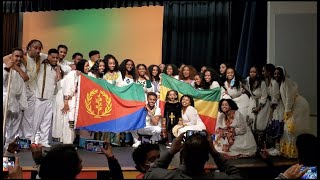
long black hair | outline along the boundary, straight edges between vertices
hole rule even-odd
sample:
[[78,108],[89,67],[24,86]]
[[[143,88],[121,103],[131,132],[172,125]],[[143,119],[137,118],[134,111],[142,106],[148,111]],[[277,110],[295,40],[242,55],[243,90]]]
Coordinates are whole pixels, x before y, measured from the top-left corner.
[[86,59],[82,59],[77,63],[76,68],[76,70],[78,70],[82,72],[82,73],[86,73],[84,71],[85,63],[88,61]]

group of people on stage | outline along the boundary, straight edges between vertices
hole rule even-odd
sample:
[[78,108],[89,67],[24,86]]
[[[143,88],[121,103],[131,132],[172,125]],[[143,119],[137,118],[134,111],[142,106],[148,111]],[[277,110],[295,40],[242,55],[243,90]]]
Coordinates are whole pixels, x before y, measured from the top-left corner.
[[[179,68],[173,64],[152,65],[148,67],[144,64],[135,65],[134,60],[126,59],[119,64],[115,56],[108,54],[101,60],[99,51],[94,50],[89,53],[89,60],[85,60],[82,53],[74,53],[70,62],[65,59],[68,52],[67,46],[63,45],[50,49],[47,54],[41,53],[43,46],[40,40],[33,39],[29,42],[25,51],[18,48],[13,49],[12,53],[3,58],[3,101],[6,126],[6,132],[4,140],[5,149],[17,138],[26,139],[35,144],[40,144],[45,147],[49,147],[52,140],[67,144],[73,144],[78,134],[80,145],[82,140],[89,139],[96,139],[110,142],[114,146],[120,146],[133,141],[133,147],[138,147],[141,143],[141,135],[149,135],[152,142],[164,141],[170,148],[173,139],[188,130],[205,130],[206,128],[199,115],[192,96],[185,94],[179,98],[178,89],[174,89],[167,92],[163,115],[159,106],[159,101],[161,82],[161,72],[171,77],[189,84],[198,90],[218,88],[221,92],[214,138],[214,146],[221,153],[229,157],[244,157],[253,156],[259,150],[269,147],[268,152],[272,155],[281,155],[291,158],[297,158],[295,143],[297,135],[310,131],[309,106],[307,102],[298,92],[298,88],[295,82],[290,79],[284,68],[280,66],[276,67],[272,64],[266,64],[262,68],[255,66],[251,67],[248,78],[244,78],[236,72],[234,67],[226,63],[221,64],[218,71],[210,67],[202,66],[200,73],[191,65],[182,64]],[[77,87],[80,73],[96,78],[103,79],[116,86],[125,86],[135,82],[142,85],[146,98],[146,127],[142,129],[120,133],[79,131],[75,130],[75,120]]]

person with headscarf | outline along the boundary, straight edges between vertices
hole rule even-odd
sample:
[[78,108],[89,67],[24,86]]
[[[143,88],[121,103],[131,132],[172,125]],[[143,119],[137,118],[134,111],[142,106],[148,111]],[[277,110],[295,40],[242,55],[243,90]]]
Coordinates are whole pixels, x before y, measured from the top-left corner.
[[285,69],[279,65],[274,72],[274,77],[276,81],[280,84],[280,93],[284,106],[284,131],[282,136],[280,140],[280,151],[283,156],[290,158],[297,158],[297,152],[295,143],[297,135],[304,133],[310,132],[311,128],[311,125],[309,117],[309,105],[305,98],[298,94],[298,87],[296,83],[292,80],[288,76]]

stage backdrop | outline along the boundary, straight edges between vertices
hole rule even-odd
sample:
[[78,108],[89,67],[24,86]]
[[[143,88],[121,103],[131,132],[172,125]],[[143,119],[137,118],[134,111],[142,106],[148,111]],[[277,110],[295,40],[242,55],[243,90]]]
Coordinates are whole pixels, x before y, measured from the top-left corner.
[[162,41],[163,19],[163,6],[151,6],[149,7],[117,8],[111,9],[68,10],[64,11],[38,12],[29,12],[23,14],[23,30],[22,47],[25,48],[28,42],[32,39],[37,39],[41,40],[44,46],[43,53],[47,53],[50,48],[56,48],[60,44],[65,44],[69,49],[66,59],[71,60],[72,54],[76,52],[81,52],[84,56],[84,58],[89,59],[88,54],[91,50],[96,50],[100,51],[101,58],[108,53],[113,54],[118,60],[120,64],[126,57],[134,60],[135,64],[143,63],[148,65],[161,63]]

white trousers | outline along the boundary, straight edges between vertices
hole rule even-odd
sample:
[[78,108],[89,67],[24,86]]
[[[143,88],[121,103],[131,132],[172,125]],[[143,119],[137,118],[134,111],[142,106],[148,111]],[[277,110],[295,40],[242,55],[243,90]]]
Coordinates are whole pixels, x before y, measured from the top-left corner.
[[159,126],[148,126],[148,125],[144,128],[140,129],[132,131],[131,131],[133,139],[135,144],[138,140],[139,136],[138,134],[148,135],[152,135],[153,136],[149,139],[153,141],[158,141],[162,138],[160,137],[161,131],[161,127]]
[[36,135],[39,130],[40,135],[37,143],[44,144],[49,144],[49,136],[51,127],[51,123],[53,118],[53,104],[52,100],[41,100],[37,98],[36,97],[35,105],[35,109],[33,123],[32,128],[33,126],[32,132],[32,136],[31,143],[35,143],[36,141]]
[[19,134],[19,137],[23,139],[27,139],[31,140],[32,136],[33,129],[32,127],[33,123],[33,119],[35,108],[35,101],[36,99],[33,92],[28,89],[30,88],[27,88],[27,92],[26,90],[27,96],[28,108],[24,110],[23,117],[20,128],[21,132],[21,134]]
[[6,128],[5,143],[4,148],[7,149],[9,144],[13,142],[14,142],[15,138],[19,135],[19,129],[22,121],[23,113],[21,110],[18,112],[16,112],[14,113],[10,111],[8,111],[7,115],[6,124]]

